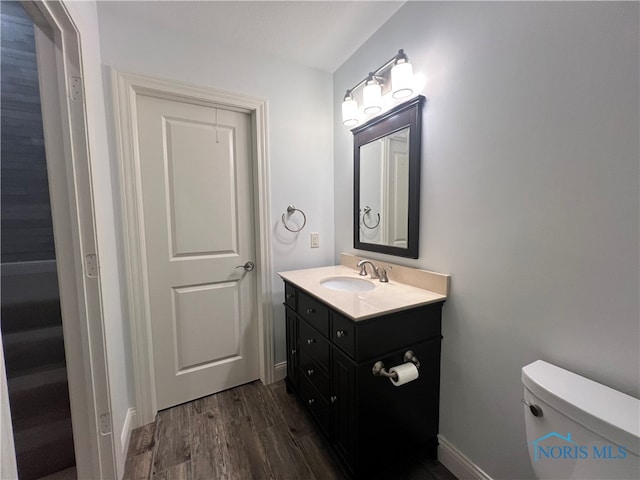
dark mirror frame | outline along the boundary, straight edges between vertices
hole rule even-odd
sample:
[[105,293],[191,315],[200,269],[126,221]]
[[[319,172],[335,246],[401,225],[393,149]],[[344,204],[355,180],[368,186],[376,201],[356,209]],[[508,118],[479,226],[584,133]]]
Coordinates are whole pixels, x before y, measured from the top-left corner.
[[[420,95],[395,107],[381,115],[351,130],[354,136],[354,231],[354,249],[363,250],[410,258],[418,258],[419,231],[420,184],[422,107],[425,100],[424,96]],[[359,232],[360,188],[360,147],[371,142],[408,127],[409,127],[409,184],[408,229],[407,248],[361,242]]]

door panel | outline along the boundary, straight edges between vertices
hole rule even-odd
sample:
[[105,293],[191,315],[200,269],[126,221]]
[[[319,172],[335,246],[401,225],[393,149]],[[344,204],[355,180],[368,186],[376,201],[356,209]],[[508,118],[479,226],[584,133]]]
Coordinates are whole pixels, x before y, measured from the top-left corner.
[[240,321],[239,294],[236,282],[225,283],[174,289],[174,327],[176,334],[176,358],[178,362],[176,366],[177,372],[181,374],[190,369],[211,366],[217,362],[224,361],[238,356],[240,349],[239,339]]
[[235,215],[237,178],[233,163],[235,156],[233,149],[233,132],[231,128],[173,118],[165,118],[163,128],[165,132],[169,206],[168,213],[171,219],[172,251],[174,256],[194,255],[237,252],[237,229]]
[[158,409],[162,409],[257,379],[259,375],[256,284],[255,274],[235,267],[255,258],[250,118],[248,114],[141,95],[137,99],[137,125],[146,254],[148,293]]

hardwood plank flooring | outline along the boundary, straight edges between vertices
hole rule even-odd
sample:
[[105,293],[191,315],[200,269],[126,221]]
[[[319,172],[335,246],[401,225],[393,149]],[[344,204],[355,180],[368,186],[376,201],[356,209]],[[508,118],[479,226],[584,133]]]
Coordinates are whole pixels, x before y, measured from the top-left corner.
[[191,457],[191,433],[190,422],[192,410],[192,403],[187,403],[163,411],[159,414],[156,421],[157,439],[153,463],[153,469],[154,475],[159,474],[178,465],[185,463],[190,463]]
[[150,476],[153,457],[155,433],[155,422],[136,429],[132,432],[129,444],[125,466],[125,478],[132,480],[149,480]]
[[[332,457],[319,434],[294,396],[287,394],[284,381],[266,387],[257,381],[159,412],[155,423],[138,428],[132,433],[125,468],[124,480],[200,480],[227,479],[231,480],[272,479],[344,480],[348,478]],[[381,478],[415,480],[457,480],[448,470],[436,461],[424,459],[408,463]]]

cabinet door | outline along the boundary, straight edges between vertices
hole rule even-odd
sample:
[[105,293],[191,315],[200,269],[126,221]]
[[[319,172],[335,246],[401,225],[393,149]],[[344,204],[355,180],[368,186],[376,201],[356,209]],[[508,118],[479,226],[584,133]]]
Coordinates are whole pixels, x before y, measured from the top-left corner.
[[335,449],[347,464],[353,468],[353,464],[355,449],[356,415],[356,399],[355,395],[356,381],[356,365],[335,347],[332,353],[332,394],[331,399],[333,420],[332,437]]
[[285,282],[285,304],[290,307],[295,311],[297,310],[297,294],[296,288],[291,285]]
[[299,389],[298,382],[299,350],[298,341],[298,319],[296,315],[287,309],[286,312],[286,333],[287,355],[287,373],[288,387],[291,386],[296,389]]

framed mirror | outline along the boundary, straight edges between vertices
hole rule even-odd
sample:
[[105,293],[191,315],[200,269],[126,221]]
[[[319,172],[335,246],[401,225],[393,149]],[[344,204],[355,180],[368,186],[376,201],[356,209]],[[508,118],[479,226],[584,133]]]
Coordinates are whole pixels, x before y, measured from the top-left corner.
[[418,96],[351,130],[354,136],[354,248],[358,249],[411,258],[418,258],[421,145],[421,128],[422,108],[425,96]]

